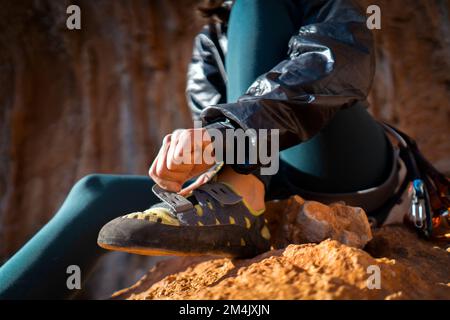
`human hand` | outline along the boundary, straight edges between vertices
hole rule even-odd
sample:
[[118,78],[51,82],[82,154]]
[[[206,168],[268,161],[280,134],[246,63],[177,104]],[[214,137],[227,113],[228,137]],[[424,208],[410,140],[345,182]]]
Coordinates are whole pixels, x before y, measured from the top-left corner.
[[[153,162],[149,170],[149,176],[160,186],[168,191],[177,192],[184,195],[190,192],[191,190],[207,181],[209,177],[205,172],[215,164],[214,151],[212,140],[205,128],[196,128],[194,129],[182,129],[176,130],[171,134],[166,135],[162,145],[157,156]],[[191,178],[199,176],[197,180],[187,188],[181,190],[183,184]]]

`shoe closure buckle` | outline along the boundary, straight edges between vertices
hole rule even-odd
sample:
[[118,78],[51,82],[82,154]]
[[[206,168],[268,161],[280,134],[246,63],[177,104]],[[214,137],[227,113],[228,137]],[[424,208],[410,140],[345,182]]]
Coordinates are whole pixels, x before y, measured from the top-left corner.
[[208,194],[220,203],[226,205],[233,205],[239,203],[243,198],[231,190],[228,186],[222,183],[215,183],[209,182],[211,183],[204,184],[197,189],[202,190]]
[[164,202],[168,204],[172,210],[176,213],[181,213],[193,209],[193,206],[191,202],[182,196],[176,193],[165,190],[156,184],[152,187],[152,190],[156,196]]

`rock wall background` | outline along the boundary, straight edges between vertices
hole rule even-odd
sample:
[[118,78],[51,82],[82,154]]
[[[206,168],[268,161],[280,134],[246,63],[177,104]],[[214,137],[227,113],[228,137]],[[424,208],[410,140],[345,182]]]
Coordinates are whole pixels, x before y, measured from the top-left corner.
[[442,171],[450,174],[450,129],[448,125],[450,117],[450,0],[444,0],[393,0],[359,0],[365,8],[372,4],[380,5],[382,16],[382,29],[374,32],[377,49],[377,65],[376,74],[370,98],[372,112],[377,118],[386,120],[398,126],[416,139],[421,148],[430,160]]
[[[202,24],[193,9],[199,0],[82,0],[76,1],[60,0],[14,1],[0,0],[0,261],[4,261],[49,220],[61,204],[74,182],[90,172],[145,174],[163,136],[175,128],[189,126],[190,119],[184,96],[185,72],[191,51],[193,37]],[[362,5],[378,4],[382,11],[382,29],[374,32],[377,45],[377,71],[370,99],[374,116],[395,124],[415,137],[425,153],[440,169],[450,173],[450,105],[450,27],[449,18],[450,0],[359,0]],[[102,260],[91,291],[92,297],[103,297],[132,283],[153,263],[152,259],[114,253]],[[69,4],[78,4],[82,10],[82,31],[70,31],[65,28],[66,9]]]

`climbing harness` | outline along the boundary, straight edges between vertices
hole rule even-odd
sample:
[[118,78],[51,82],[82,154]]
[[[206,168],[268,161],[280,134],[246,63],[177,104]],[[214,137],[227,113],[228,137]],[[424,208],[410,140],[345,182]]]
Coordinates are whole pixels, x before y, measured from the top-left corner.
[[437,170],[423,155],[419,150],[415,141],[410,137],[398,129],[386,123],[381,123],[387,132],[398,142],[398,146],[400,150],[400,156],[407,168],[407,173],[405,179],[398,193],[401,194],[407,186],[411,201],[408,217],[408,221],[423,235],[427,238],[436,237],[450,239],[450,234],[446,233],[443,235],[433,234],[434,230],[443,225],[448,226],[449,222],[450,195],[450,183],[449,179]]

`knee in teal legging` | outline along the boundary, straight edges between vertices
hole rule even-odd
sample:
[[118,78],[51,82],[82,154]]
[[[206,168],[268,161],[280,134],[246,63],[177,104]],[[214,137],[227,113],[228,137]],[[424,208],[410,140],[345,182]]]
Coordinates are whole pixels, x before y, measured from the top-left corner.
[[94,174],[85,177],[75,184],[61,208],[53,218],[24,246],[8,261],[0,269],[0,299],[57,299],[69,297],[78,291],[68,289],[66,283],[68,275],[66,271],[68,266],[75,265],[80,266],[82,280],[86,279],[99,257],[106,251],[96,246],[97,233],[105,223],[123,214],[135,211],[142,211],[158,201],[151,190],[153,183],[148,177],[139,176],[100,175]]

